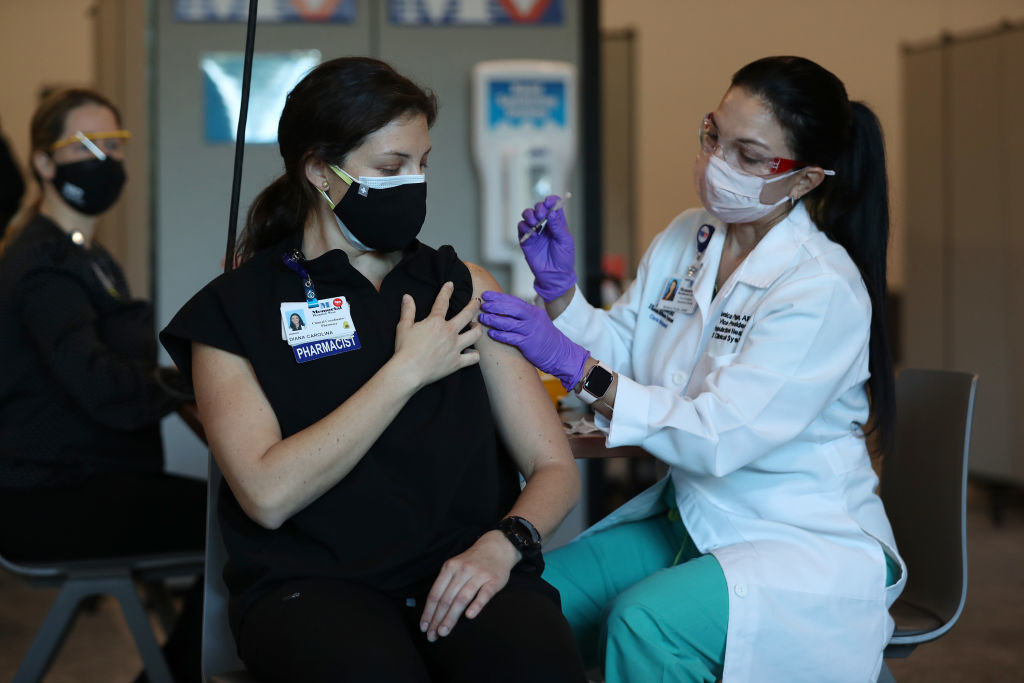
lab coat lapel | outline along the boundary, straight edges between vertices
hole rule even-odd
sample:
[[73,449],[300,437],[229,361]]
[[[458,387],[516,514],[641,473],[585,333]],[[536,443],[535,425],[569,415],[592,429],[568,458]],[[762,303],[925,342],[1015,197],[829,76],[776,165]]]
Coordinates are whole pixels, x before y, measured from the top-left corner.
[[771,228],[737,270],[734,280],[758,288],[767,288],[790,267],[797,254],[798,249],[817,229],[811,222],[804,205],[800,201],[784,220]]

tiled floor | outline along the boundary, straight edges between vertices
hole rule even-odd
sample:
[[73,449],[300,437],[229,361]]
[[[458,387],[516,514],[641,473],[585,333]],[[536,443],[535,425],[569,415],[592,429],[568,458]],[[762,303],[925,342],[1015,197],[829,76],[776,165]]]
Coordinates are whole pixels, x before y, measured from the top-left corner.
[[[919,647],[907,660],[889,660],[890,668],[899,683],[1019,683],[1024,681],[1024,495],[1008,496],[1002,526],[993,526],[988,515],[987,495],[972,487],[968,516],[970,565],[968,599],[960,622],[941,640]],[[102,599],[94,612],[81,615],[44,683],[112,683],[132,681],[141,664],[115,601]],[[56,592],[33,589],[13,577],[0,572],[0,681],[9,681]]]

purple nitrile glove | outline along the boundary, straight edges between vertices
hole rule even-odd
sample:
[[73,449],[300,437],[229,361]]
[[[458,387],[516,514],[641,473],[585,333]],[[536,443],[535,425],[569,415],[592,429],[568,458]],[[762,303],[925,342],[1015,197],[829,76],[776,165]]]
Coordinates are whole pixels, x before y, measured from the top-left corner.
[[538,233],[520,244],[527,262],[535,276],[534,289],[545,301],[552,301],[568,291],[577,281],[575,270],[574,242],[567,226],[563,210],[549,211],[561,199],[556,195],[550,195],[533,207],[522,212],[523,220],[517,226],[520,238],[540,222],[548,218],[547,225]]
[[568,391],[572,391],[581,378],[586,360],[590,352],[573,342],[555,327],[544,310],[527,303],[514,296],[494,291],[484,291],[482,295],[480,322],[492,328],[488,333],[491,339],[517,347],[525,357],[539,369],[557,377]]

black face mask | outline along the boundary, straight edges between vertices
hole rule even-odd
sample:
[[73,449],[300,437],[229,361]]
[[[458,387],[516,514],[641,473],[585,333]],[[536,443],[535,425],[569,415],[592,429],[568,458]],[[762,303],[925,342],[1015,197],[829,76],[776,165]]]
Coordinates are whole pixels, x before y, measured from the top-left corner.
[[68,205],[80,213],[91,216],[105,212],[118,198],[126,180],[123,163],[108,156],[105,160],[91,159],[57,165],[53,183],[58,192]]
[[388,188],[369,188],[353,180],[346,194],[335,206],[333,212],[358,241],[367,247],[380,252],[391,252],[404,249],[413,243],[422,228],[426,213],[426,182],[410,183]]

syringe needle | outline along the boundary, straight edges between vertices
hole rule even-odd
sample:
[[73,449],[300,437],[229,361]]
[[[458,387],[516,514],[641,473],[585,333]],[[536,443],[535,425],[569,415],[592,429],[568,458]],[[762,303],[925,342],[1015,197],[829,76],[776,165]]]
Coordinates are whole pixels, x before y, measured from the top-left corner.
[[566,201],[572,197],[572,192],[566,192],[565,196],[559,199],[553,207],[551,207],[546,217],[521,236],[519,241],[520,245],[524,243],[532,237],[542,231],[546,226],[549,218],[552,213],[563,208]]

